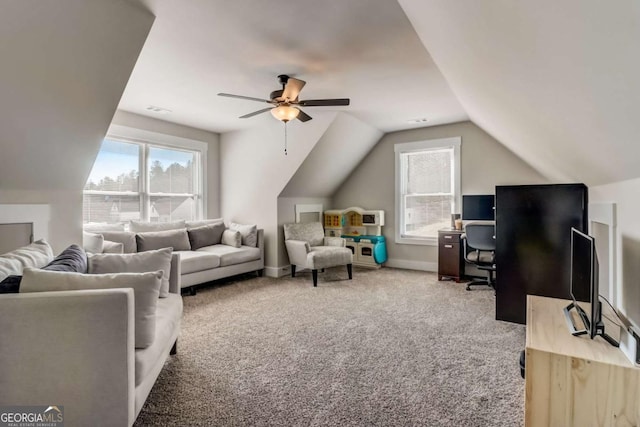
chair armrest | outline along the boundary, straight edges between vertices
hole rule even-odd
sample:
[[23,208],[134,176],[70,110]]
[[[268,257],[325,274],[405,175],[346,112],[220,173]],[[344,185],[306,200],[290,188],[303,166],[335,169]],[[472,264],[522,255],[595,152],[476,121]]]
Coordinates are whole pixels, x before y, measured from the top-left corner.
[[285,243],[290,262],[290,264],[302,266],[305,266],[307,262],[307,255],[310,251],[310,246],[308,242],[299,240],[286,240]]
[[346,241],[344,238],[338,237],[324,237],[324,246],[329,246],[346,247]]
[[169,292],[180,295],[181,285],[181,271],[180,254],[173,251],[171,261],[171,265],[169,281]]
[[95,425],[97,419],[104,425],[131,425],[135,419],[134,346],[134,295],[132,289],[106,289],[12,294],[3,295],[0,299],[0,395],[1,405],[38,405],[49,402],[65,406],[65,422],[69,425]]

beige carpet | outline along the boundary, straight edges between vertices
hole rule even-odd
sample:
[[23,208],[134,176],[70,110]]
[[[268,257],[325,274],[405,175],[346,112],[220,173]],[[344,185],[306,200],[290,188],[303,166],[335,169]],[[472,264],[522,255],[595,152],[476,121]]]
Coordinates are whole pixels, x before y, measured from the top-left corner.
[[246,426],[519,426],[523,424],[524,381],[520,377],[517,360],[524,343],[524,326],[494,321],[494,291],[479,288],[470,292],[454,282],[438,282],[435,274],[386,268],[379,270],[354,269],[354,281],[346,281],[346,269],[340,267],[320,274],[318,288],[312,288],[310,273],[302,273],[299,277],[278,279],[246,277],[201,289],[195,297],[184,296],[185,310],[178,354],[168,360],[136,422],[136,426]]

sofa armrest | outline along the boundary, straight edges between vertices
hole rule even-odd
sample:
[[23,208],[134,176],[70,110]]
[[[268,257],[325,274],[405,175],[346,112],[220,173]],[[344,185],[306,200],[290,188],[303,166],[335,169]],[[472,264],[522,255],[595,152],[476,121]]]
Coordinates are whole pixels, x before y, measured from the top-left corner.
[[106,289],[71,291],[27,293],[3,295],[0,300],[0,399],[3,405],[41,405],[50,403],[65,406],[65,422],[69,425],[95,425],[97,419],[103,425],[131,425],[135,419],[134,346],[134,295],[132,289]]
[[171,261],[171,265],[169,281],[169,292],[180,295],[181,283],[181,271],[180,254],[173,251]]
[[290,262],[290,264],[302,266],[306,266],[307,260],[307,255],[310,251],[310,246],[308,242],[299,240],[286,240],[285,243]]
[[346,241],[344,238],[338,237],[324,237],[324,246],[346,247]]

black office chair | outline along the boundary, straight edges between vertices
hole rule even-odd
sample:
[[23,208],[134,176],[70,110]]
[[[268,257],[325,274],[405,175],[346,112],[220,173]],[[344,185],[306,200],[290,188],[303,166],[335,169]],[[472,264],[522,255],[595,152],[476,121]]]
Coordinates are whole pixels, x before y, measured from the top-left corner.
[[463,237],[464,247],[465,261],[476,266],[480,269],[488,272],[488,278],[485,280],[475,280],[467,284],[466,290],[471,290],[471,286],[488,286],[495,288],[494,272],[496,271],[495,260],[495,251],[496,247],[495,240],[495,226],[492,224],[470,223],[465,226],[465,233]]

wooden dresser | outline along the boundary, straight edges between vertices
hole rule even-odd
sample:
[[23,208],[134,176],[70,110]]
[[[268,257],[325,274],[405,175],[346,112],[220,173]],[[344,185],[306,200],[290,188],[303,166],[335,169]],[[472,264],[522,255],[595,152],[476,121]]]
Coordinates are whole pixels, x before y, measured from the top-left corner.
[[525,426],[561,426],[565,427],[602,426],[640,426],[640,368],[635,367],[618,348],[611,346],[599,336],[592,340],[586,336],[575,337],[570,334],[562,309],[571,301],[527,295],[527,308],[525,382]]
[[462,246],[461,237],[464,232],[460,230],[443,229],[438,231],[438,279],[442,280],[446,278],[454,279],[456,282],[460,282],[464,271],[464,260],[462,256]]

